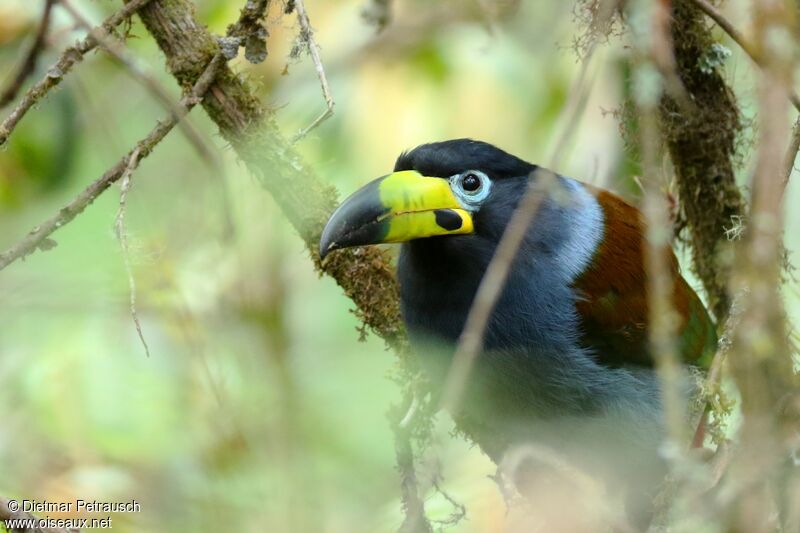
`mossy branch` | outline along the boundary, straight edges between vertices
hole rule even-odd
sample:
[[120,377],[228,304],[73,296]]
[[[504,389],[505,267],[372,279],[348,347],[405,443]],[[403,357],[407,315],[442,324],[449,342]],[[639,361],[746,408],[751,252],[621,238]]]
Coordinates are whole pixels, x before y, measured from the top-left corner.
[[674,165],[682,211],[690,233],[693,252],[693,268],[705,286],[711,308],[719,321],[723,320],[729,311],[731,300],[727,289],[730,276],[732,254],[726,234],[736,217],[742,217],[745,212],[745,203],[735,181],[734,162],[737,138],[743,128],[734,94],[716,68],[701,68],[700,59],[706,56],[713,42],[702,12],[691,0],[674,0],[671,30],[677,74],[694,104],[691,110],[679,104],[667,94],[662,97],[660,108],[661,129]]
[[[279,131],[271,113],[262,107],[247,84],[225,66],[218,76],[216,83],[203,101],[203,107],[241,160],[271,194],[305,243],[313,263],[318,270],[333,277],[356,306],[355,313],[366,326],[385,340],[386,344],[400,355],[402,374],[409,374],[413,366],[407,356],[407,342],[400,314],[398,285],[390,262],[384,253],[374,247],[342,250],[328,257],[324,263],[319,259],[318,246],[321,231],[330,214],[338,203],[336,190],[318,178],[294,151]],[[187,0],[156,0],[138,14],[166,57],[168,68],[185,90],[192,84],[198,75],[197,65],[202,65],[219,51],[218,41],[195,19],[193,4]],[[430,530],[423,503],[417,491],[411,432],[403,429],[394,421],[398,470],[402,481],[402,496],[406,518],[401,529],[408,532],[426,532]]]
[[[293,150],[278,129],[273,117],[260,103],[248,85],[228,68],[224,67],[202,104],[209,116],[217,125],[224,139],[229,142],[237,155],[270,193],[306,244],[311,258],[318,270],[333,277],[356,306],[356,314],[368,327],[401,353],[405,353],[406,341],[400,315],[397,283],[388,258],[379,250],[372,248],[346,250],[333,255],[322,264],[317,249],[321,231],[328,217],[338,203],[336,190],[318,178]],[[217,39],[195,18],[194,5],[187,0],[155,0],[138,14],[166,57],[168,69],[185,90],[193,84],[205,64],[220,50]]]

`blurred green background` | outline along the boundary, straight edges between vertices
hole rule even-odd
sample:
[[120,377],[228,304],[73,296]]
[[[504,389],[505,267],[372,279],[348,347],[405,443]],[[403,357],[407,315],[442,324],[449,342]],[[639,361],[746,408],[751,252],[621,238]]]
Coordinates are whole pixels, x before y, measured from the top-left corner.
[[[207,164],[177,128],[134,175],[126,215],[141,323],[152,356],[146,357],[130,316],[128,280],[113,225],[120,196],[114,187],[71,224],[54,234],[58,247],[20,261],[0,273],[0,495],[50,501],[139,501],[141,513],[113,515],[115,531],[393,531],[402,520],[392,435],[385,414],[400,393],[389,377],[395,359],[373,335],[360,344],[351,305],[330,278],[318,278],[300,241],[269,196],[236,160],[199,108],[190,117],[219,155],[219,166]],[[624,89],[626,51],[624,39],[601,45],[586,70],[592,91],[577,123],[565,111],[581,68],[572,44],[583,30],[572,15],[572,2],[395,1],[391,25],[380,34],[360,16],[365,1],[306,1],[337,105],[335,115],[296,146],[314,170],[345,193],[390,170],[398,153],[423,142],[459,137],[479,138],[560,172],[617,190],[635,202],[639,196],[612,111],[620,106]],[[8,248],[115,162],[166,113],[145,89],[106,54],[96,51],[24,120],[0,154],[0,249]],[[255,67],[240,57],[233,66],[256,86],[264,103],[274,109],[282,129],[290,137],[325,108],[310,58],[289,58],[298,29],[294,15],[283,16],[277,4],[270,14],[269,58]],[[468,509],[455,531],[503,531],[505,508],[491,475],[496,468],[476,449],[456,438],[434,442],[419,468],[423,487],[440,472],[444,488]],[[1,0],[0,5],[0,73],[9,77],[32,39],[43,1]],[[145,68],[178,98],[179,90],[163,66],[163,57],[137,19],[127,43]],[[753,72],[748,60],[720,36],[733,52],[725,67],[747,117],[755,118]],[[35,76],[41,77],[60,51],[82,34],[57,7],[49,45]],[[238,15],[241,1],[197,0],[199,18],[220,34]],[[84,0],[74,2],[95,23],[118,8],[121,2]],[[428,490],[429,517],[445,520],[455,509],[440,495]],[[796,250],[800,237],[797,210],[788,210],[787,245]],[[731,1],[725,11],[739,25],[747,23],[746,1]],[[552,162],[554,147],[567,128],[574,128],[562,158]],[[797,316],[798,286],[790,280],[786,292],[791,317]],[[797,205],[799,192],[795,178],[786,205]],[[744,183],[752,166],[748,157],[739,172]]]

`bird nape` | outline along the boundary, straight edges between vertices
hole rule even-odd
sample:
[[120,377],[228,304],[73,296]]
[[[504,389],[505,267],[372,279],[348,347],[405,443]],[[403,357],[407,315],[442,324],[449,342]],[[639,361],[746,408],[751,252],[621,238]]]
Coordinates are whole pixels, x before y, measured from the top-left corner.
[[[640,211],[610,192],[558,175],[555,186],[541,203],[512,264],[506,283],[487,323],[483,348],[472,372],[455,422],[498,464],[511,448],[532,442],[550,447],[611,485],[621,480],[639,496],[635,513],[641,514],[665,469],[657,450],[664,436],[659,386],[648,338],[648,305],[644,249],[645,225]],[[532,180],[539,179],[538,167],[489,144],[466,138],[422,145],[398,156],[393,173],[371,182],[346,199],[329,220],[321,236],[320,256],[341,248],[380,243],[402,243],[398,265],[402,314],[416,352],[434,384],[442,383],[478,287],[513,212]],[[687,370],[706,368],[716,348],[715,328],[702,302],[680,274],[674,254],[669,252],[678,348]],[[687,404],[696,391],[695,372],[687,371],[683,387]]]

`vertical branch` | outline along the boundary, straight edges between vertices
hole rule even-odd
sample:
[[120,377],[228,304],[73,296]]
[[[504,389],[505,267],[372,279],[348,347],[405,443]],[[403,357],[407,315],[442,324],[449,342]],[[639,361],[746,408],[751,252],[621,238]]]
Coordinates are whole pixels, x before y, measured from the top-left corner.
[[676,339],[678,319],[672,299],[675,288],[670,269],[671,244],[670,217],[663,190],[659,186],[662,182],[656,161],[658,132],[655,109],[643,109],[640,116],[643,167],[646,173],[643,210],[647,224],[645,256],[645,270],[647,274],[647,288],[650,342],[661,384],[664,418],[671,452],[677,452],[685,441],[686,407],[684,390],[681,385],[682,371]]
[[756,167],[751,182],[752,194],[751,221],[746,234],[737,249],[733,286],[734,290],[749,288],[749,299],[745,302],[740,325],[735,332],[729,360],[734,378],[740,392],[743,421],[740,432],[741,444],[737,459],[733,464],[729,485],[749,488],[740,492],[734,501],[736,512],[731,516],[740,530],[755,531],[770,531],[777,527],[775,509],[781,510],[781,503],[796,506],[796,502],[782,502],[779,469],[789,453],[787,439],[797,431],[799,382],[794,371],[780,289],[783,260],[782,230],[783,222],[782,204],[786,149],[789,130],[786,120],[788,105],[784,88],[792,75],[792,60],[790,52],[774,45],[777,35],[788,30],[784,24],[788,16],[786,4],[780,0],[759,0],[754,3],[756,45],[764,50],[764,70],[758,81],[759,139]]
[[425,513],[424,501],[420,496],[414,458],[414,451],[412,443],[413,424],[411,422],[417,410],[416,404],[417,400],[410,386],[406,388],[404,401],[393,408],[390,417],[395,438],[395,448],[397,469],[400,475],[401,489],[401,500],[405,515],[403,523],[399,529],[399,533],[428,533],[433,531]]
[[[745,414],[771,416],[785,394],[797,384],[793,377],[784,312],[780,295],[783,247],[782,242],[783,213],[782,204],[785,149],[789,133],[785,118],[789,109],[781,88],[790,73],[791,64],[782,51],[774,50],[772,64],[759,79],[759,143],[756,166],[751,184],[752,192],[751,224],[737,254],[736,286],[749,286],[750,297],[734,340],[734,349],[732,353],[733,370],[742,395],[742,407]],[[757,32],[763,46],[767,46],[771,36],[783,26],[781,2],[774,0],[759,0],[756,4]]]
[[711,51],[712,38],[704,22],[702,13],[691,0],[672,0],[671,34],[678,76],[694,105],[689,108],[682,105],[667,93],[662,96],[659,108],[661,128],[675,171],[682,213],[689,230],[692,246],[693,267],[705,287],[711,309],[719,322],[724,319],[731,304],[727,288],[731,267],[730,245],[724,230],[730,228],[735,217],[741,217],[745,210],[744,202],[735,181],[734,164],[737,137],[741,129],[739,112],[734,96],[714,64],[703,63]]
[[[669,87],[669,80],[675,77],[673,69],[671,76],[661,70],[675,61],[667,59],[672,53],[668,30],[669,2],[660,1],[652,4],[648,19],[652,22],[646,32],[640,32],[637,39],[641,58],[635,72],[639,83],[635,88],[634,96],[639,113],[642,159],[645,178],[643,182],[645,192],[643,208],[647,229],[645,237],[645,267],[650,342],[661,384],[663,411],[670,453],[679,453],[685,440],[685,416],[686,408],[681,380],[682,373],[676,338],[678,320],[672,297],[675,289],[671,270],[671,226],[668,207],[661,186],[662,181],[658,155],[660,138],[657,110],[661,89]],[[644,82],[649,75],[662,82],[653,88]]]
[[130,261],[128,238],[124,223],[127,203],[127,196],[131,186],[131,176],[138,164],[140,150],[137,146],[129,156],[127,165],[120,179],[120,195],[118,211],[115,220],[114,226],[115,234],[120,244],[124,265],[128,279],[129,287],[129,309],[139,338],[148,357],[150,356],[149,348],[143,334],[140,321],[138,316],[136,304],[136,285]]

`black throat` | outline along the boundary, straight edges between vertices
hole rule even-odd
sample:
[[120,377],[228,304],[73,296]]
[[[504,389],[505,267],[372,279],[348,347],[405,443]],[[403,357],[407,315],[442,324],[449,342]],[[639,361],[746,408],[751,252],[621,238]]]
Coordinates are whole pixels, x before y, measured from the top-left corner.
[[477,289],[494,252],[495,246],[485,240],[466,237],[449,236],[413,241],[402,245],[398,267],[402,313],[412,341],[433,341],[454,345],[461,333]]

